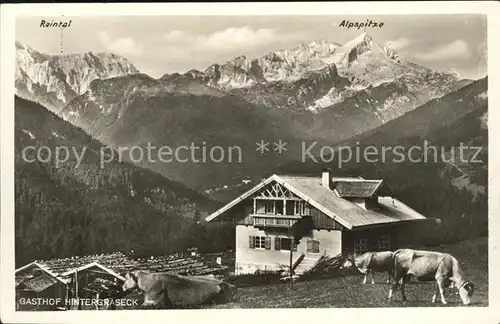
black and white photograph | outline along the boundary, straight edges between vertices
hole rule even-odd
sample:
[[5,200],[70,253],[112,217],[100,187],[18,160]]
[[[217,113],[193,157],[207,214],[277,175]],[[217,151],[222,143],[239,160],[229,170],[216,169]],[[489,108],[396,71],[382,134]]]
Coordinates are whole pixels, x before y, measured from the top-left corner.
[[[210,14],[197,10],[189,14],[164,13],[121,15],[119,10],[84,15],[54,10],[52,14],[17,14],[9,19],[16,25],[8,40],[2,40],[2,50],[13,54],[8,82],[2,81],[2,100],[8,95],[10,105],[3,105],[13,120],[2,119],[2,238],[11,240],[12,258],[6,259],[2,240],[3,277],[8,276],[14,313],[119,313],[125,310],[148,312],[183,310],[202,311],[236,309],[273,309],[480,308],[487,314],[492,304],[491,239],[499,234],[492,230],[492,203],[497,205],[498,192],[492,197],[490,164],[489,107],[492,68],[488,62],[489,14],[484,12],[383,14],[382,10],[338,13],[315,2],[316,14],[258,12],[257,2],[251,15],[244,12],[251,4],[240,3],[241,9],[218,13],[219,3]],[[3,183],[7,172],[11,185]]]

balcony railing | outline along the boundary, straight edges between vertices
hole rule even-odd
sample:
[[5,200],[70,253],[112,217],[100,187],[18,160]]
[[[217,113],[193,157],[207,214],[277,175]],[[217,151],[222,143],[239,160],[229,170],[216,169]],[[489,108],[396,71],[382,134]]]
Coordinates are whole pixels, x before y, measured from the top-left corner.
[[293,226],[301,217],[300,216],[286,215],[252,215],[253,219],[253,225],[257,227],[274,227],[289,228]]

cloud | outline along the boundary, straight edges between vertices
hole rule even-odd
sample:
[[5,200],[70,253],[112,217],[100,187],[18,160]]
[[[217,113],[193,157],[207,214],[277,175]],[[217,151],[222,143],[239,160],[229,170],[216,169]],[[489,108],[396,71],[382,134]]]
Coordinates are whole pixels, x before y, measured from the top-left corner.
[[471,57],[471,51],[468,44],[464,41],[459,39],[449,43],[438,46],[424,53],[418,53],[414,55],[417,58],[426,61],[439,61],[463,59]]
[[397,51],[402,49],[406,47],[411,44],[411,41],[407,38],[402,37],[394,40],[389,40],[384,43],[385,46],[387,46],[393,50]]
[[[196,34],[177,30],[171,31],[163,35],[164,44],[169,47],[169,54],[184,55],[190,56],[194,53],[212,54],[231,53],[242,53],[266,45],[282,42],[298,36],[297,34],[285,33],[280,33],[273,29],[266,28],[254,29],[248,26],[241,27],[231,27],[208,34]],[[171,50],[176,52],[172,54]]]
[[132,37],[127,37],[112,39],[105,31],[100,31],[98,34],[99,39],[104,47],[109,51],[114,53],[123,55],[128,56],[137,56],[142,54],[143,52],[142,46]]

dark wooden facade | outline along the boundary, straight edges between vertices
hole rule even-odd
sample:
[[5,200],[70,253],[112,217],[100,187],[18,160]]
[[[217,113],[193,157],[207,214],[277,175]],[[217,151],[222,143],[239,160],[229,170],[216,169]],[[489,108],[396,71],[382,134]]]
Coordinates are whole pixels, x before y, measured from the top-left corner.
[[343,231],[342,236],[342,247],[343,253],[361,253],[369,251],[385,251],[389,250],[393,251],[399,248],[399,239],[398,230],[399,226],[395,225],[387,225],[389,226],[384,226],[369,228],[362,230],[349,231],[347,230]]

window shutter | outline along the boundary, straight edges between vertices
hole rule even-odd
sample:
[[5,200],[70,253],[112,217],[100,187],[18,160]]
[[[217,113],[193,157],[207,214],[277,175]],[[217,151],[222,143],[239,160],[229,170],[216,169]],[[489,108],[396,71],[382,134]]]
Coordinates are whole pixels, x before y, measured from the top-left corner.
[[276,236],[274,242],[275,240],[275,250],[281,250],[281,241],[280,237]]
[[308,240],[307,243],[307,252],[309,253],[313,252],[313,242],[312,240]]
[[255,247],[255,243],[254,236],[249,236],[249,248],[254,249]]
[[266,250],[270,250],[271,248],[271,237],[267,236],[265,238],[265,248]]

